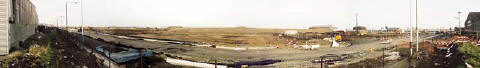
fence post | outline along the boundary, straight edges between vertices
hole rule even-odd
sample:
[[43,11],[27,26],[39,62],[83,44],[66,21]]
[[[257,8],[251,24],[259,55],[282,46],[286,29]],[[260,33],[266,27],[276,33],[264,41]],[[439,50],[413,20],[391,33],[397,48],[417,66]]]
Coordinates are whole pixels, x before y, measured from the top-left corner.
[[[111,56],[111,52],[112,48],[110,46],[109,49],[108,54],[109,52],[109,54],[106,60],[108,61],[108,60]],[[111,61],[109,61],[109,68],[111,68]]]
[[140,49],[140,68],[143,68],[143,49]]
[[324,67],[323,62],[324,57],[321,57],[320,64],[321,62],[321,68],[323,68]]
[[215,60],[215,68],[217,68],[217,60]]

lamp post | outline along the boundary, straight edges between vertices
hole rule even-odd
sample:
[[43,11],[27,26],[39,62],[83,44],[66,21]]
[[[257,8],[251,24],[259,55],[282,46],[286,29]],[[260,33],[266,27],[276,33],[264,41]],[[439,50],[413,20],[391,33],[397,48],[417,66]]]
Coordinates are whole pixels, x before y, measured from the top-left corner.
[[[84,28],[83,15],[83,2],[84,4],[83,0],[80,0],[81,2],[80,1],[81,5],[80,3],[81,7],[81,34],[84,35]],[[83,42],[83,37],[82,40]]]
[[412,9],[411,4],[412,6],[411,2],[413,1],[409,0],[409,11],[410,9],[409,14],[409,18],[410,16],[409,20],[410,24],[409,23],[410,29],[410,40],[409,44],[410,56],[414,55],[413,54],[413,48],[412,50],[413,42],[412,44],[413,40],[413,31],[412,20],[411,16],[412,18],[412,13],[411,15],[412,11],[411,12]]
[[65,21],[66,29],[67,31],[68,29],[68,5],[69,3],[73,3],[77,4],[79,2],[65,2],[65,14],[66,18],[65,16],[66,23]]
[[456,18],[458,18],[458,22],[459,34],[462,35],[463,29],[461,29],[461,13],[463,12],[456,12],[458,13],[458,17]]
[[356,21],[355,27],[357,27],[359,23],[358,22],[358,13],[355,13],[355,23]]
[[458,18],[457,16],[458,22],[458,27],[461,27],[461,18],[460,17],[462,12],[457,12],[458,14]]
[[415,29],[416,35],[416,50],[418,53],[419,49],[419,41],[418,43],[419,38],[418,25],[418,2],[417,4],[418,0],[415,0],[415,16],[416,20],[415,18],[416,23],[415,21],[416,25]]
[[59,18],[57,18],[56,26],[58,29],[59,25],[59,24],[63,18],[63,16],[59,16]]
[[411,64],[411,59],[413,55],[413,48],[412,50],[413,44],[413,31],[414,27],[413,29],[412,17],[411,19],[412,15],[412,2],[411,4],[412,0],[409,0],[409,20],[410,34],[410,39],[409,46],[410,54],[408,60],[408,64],[409,64],[408,68],[409,67],[413,66]]

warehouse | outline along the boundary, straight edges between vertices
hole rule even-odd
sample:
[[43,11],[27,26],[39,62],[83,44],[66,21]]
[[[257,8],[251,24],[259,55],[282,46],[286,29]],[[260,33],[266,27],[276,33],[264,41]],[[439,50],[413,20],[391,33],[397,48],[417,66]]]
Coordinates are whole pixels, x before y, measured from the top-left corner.
[[480,12],[470,12],[465,22],[465,30],[468,31],[472,32],[476,32],[480,31]]
[[35,7],[30,1],[31,0],[0,0],[0,55],[5,55],[9,53],[11,47],[15,47],[15,46],[19,45],[19,43],[35,33],[35,30],[38,23],[38,19],[37,14]]

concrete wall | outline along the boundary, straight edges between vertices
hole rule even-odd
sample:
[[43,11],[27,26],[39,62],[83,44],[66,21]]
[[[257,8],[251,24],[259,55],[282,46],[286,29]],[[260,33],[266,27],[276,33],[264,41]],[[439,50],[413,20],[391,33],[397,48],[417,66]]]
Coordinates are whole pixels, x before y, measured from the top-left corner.
[[20,41],[24,41],[25,40],[32,35],[36,33],[35,32],[36,25],[32,25],[20,24],[9,24],[8,41],[9,44],[7,44],[11,46],[9,47],[16,46],[18,45]]

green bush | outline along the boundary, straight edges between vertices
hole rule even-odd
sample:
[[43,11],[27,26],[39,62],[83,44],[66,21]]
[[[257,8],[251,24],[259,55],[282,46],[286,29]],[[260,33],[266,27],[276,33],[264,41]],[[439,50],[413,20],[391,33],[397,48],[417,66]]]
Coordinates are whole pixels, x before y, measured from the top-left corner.
[[480,47],[477,46],[471,43],[457,43],[458,47],[458,50],[457,50],[462,58],[463,58],[464,62],[465,62],[471,65],[476,68],[480,67]]
[[45,51],[41,53],[42,54],[37,57],[35,57],[39,59],[35,59],[35,63],[39,63],[41,65],[50,65],[51,61],[54,56],[53,54],[54,50],[52,50],[52,49],[49,43],[48,43],[46,47],[44,46],[40,47],[45,50]]

